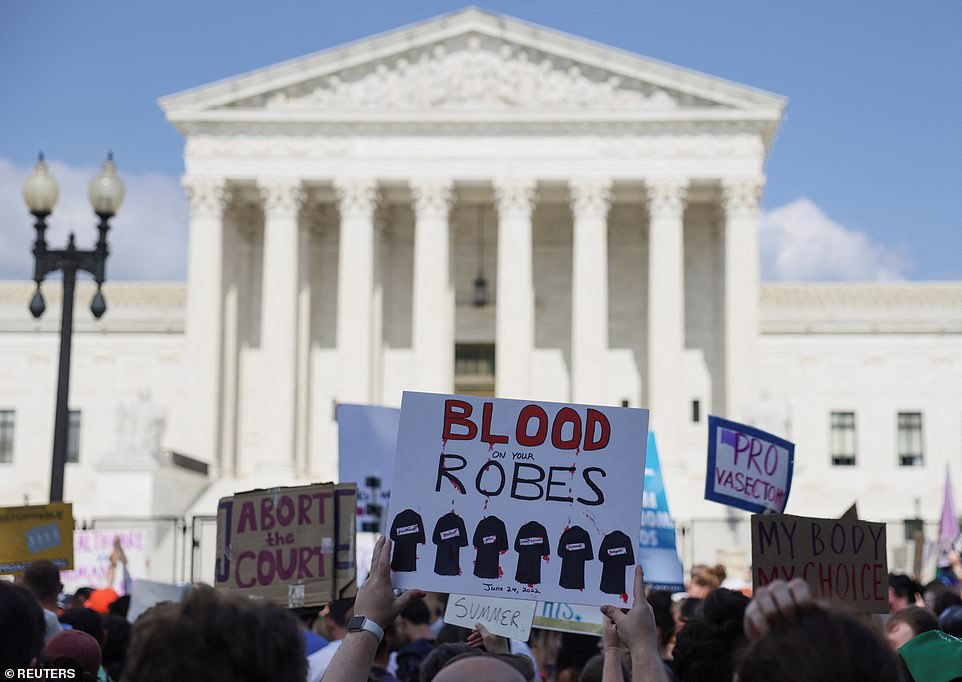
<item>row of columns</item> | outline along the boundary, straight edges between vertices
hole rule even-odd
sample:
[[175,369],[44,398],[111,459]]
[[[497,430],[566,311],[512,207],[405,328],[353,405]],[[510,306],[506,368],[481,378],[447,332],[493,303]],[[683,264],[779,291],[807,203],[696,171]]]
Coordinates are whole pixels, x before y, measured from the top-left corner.
[[[258,183],[264,214],[264,239],[261,335],[266,374],[273,386],[263,416],[274,456],[265,466],[306,461],[308,377],[305,373],[304,320],[309,304],[306,253],[299,230],[299,214],[305,198],[302,183],[295,179],[268,179]],[[645,398],[664,449],[672,447],[689,397],[678,391],[685,343],[684,218],[688,181],[682,178],[665,178],[645,181],[649,223],[647,383]],[[191,421],[201,420],[212,427],[191,434],[187,452],[217,463],[222,397],[223,212],[229,197],[224,181],[188,178],[185,182],[191,202],[186,361]],[[375,224],[378,193],[374,179],[354,178],[334,182],[340,214],[336,339],[339,357],[338,401],[375,403],[375,330],[380,328],[373,296],[376,272]],[[454,293],[451,276],[449,214],[454,196],[453,180],[425,177],[410,181],[415,218],[412,339],[416,381],[409,388],[448,392],[454,387]],[[604,360],[608,347],[608,269],[607,220],[613,192],[610,179],[588,178],[569,182],[573,227],[571,370],[571,401],[607,403]],[[507,178],[493,181],[498,217],[496,339],[496,389],[499,397],[530,398],[530,370],[535,334],[532,227],[537,181],[526,178]],[[727,415],[737,417],[750,401],[757,320],[758,279],[757,212],[760,182],[753,179],[721,183],[725,214],[724,375]]]

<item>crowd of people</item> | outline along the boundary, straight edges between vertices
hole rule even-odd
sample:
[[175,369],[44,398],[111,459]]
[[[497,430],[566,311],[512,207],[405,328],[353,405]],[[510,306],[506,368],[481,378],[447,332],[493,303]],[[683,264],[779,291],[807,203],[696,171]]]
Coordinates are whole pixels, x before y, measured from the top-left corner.
[[144,682],[179,680],[309,682],[446,682],[459,681],[628,682],[817,681],[946,682],[962,678],[962,601],[958,587],[937,580],[923,586],[903,574],[889,576],[890,615],[851,615],[815,601],[805,581],[774,582],[750,595],[723,587],[724,567],[694,566],[683,600],[663,591],[647,591],[641,567],[636,568],[631,608],[602,607],[604,622],[602,636],[563,634],[552,650],[544,641],[518,642],[492,635],[482,624],[471,630],[443,623],[445,594],[394,590],[390,578],[390,541],[383,538],[375,546],[370,575],[354,599],[335,602],[322,609],[286,609],[261,601],[229,596],[203,585],[194,586],[180,602],[163,602],[147,610],[131,625],[125,616],[130,601],[109,589],[82,589],[65,599],[57,568],[49,562],[34,563],[16,583],[0,581],[0,669],[52,668],[74,671],[61,679]]

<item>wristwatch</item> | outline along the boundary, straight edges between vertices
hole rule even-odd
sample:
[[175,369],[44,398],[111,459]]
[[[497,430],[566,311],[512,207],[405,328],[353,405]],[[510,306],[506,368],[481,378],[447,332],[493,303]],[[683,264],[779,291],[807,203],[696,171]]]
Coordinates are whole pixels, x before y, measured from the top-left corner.
[[359,615],[355,615],[348,621],[347,628],[347,632],[355,632],[366,631],[374,636],[379,644],[383,638],[385,632],[379,625],[372,620],[364,616]]

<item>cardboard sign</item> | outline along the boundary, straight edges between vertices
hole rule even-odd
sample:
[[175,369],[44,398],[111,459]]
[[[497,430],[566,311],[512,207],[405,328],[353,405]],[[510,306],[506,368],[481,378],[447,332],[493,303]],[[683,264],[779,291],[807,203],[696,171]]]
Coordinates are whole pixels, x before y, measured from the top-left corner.
[[784,511],[791,485],[794,461],[794,444],[778,437],[749,426],[710,416],[709,421],[708,458],[705,493],[705,498],[752,512]]
[[218,506],[215,575],[215,588],[251,597],[264,598],[289,608],[322,605],[331,601],[335,583],[335,487],[331,484],[316,484],[307,486],[256,490],[221,499]]
[[388,528],[393,543],[392,572],[394,586],[463,594],[592,604],[627,604],[641,518],[648,417],[646,410],[405,392],[403,400]]
[[538,604],[532,627],[543,629],[581,634],[588,634],[601,635],[603,630],[604,617],[599,608],[566,603],[550,602],[542,602]]
[[73,569],[73,536],[74,520],[72,514],[72,504],[59,502],[49,504],[0,508],[0,573],[20,573],[36,561],[49,560],[61,569]]
[[840,603],[857,612],[888,613],[888,579],[885,524],[837,519],[821,519],[779,514],[763,514],[751,516],[753,584],[756,589],[778,579],[787,581],[799,576],[807,582],[816,598]]
[[131,600],[126,620],[133,624],[139,616],[148,609],[161,602],[179,602],[191,588],[190,584],[178,585],[139,579],[134,584],[131,591]]
[[63,593],[71,594],[81,587],[112,587],[120,596],[124,594],[124,579],[122,567],[118,564],[112,585],[106,584],[110,566],[110,556],[113,550],[115,539],[119,540],[127,560],[127,571],[132,578],[140,578],[147,575],[148,535],[146,529],[108,529],[73,531],[74,555],[74,566],[72,570],[61,571],[61,581],[64,585]]
[[528,641],[537,603],[533,601],[455,594],[450,594],[444,616],[444,623],[473,629],[477,623],[481,623],[493,634],[521,641]]
[[639,541],[638,560],[644,570],[645,583],[653,589],[675,592],[684,591],[684,571],[677,551],[675,527],[670,513],[654,435],[649,432],[648,439],[641,529]]
[[[367,504],[375,502],[387,508],[391,490],[400,410],[396,408],[339,403],[336,408],[336,418],[338,426],[338,475],[341,482],[353,481],[358,484],[358,499],[357,528],[362,531],[364,522],[376,520],[366,513]],[[376,476],[382,480],[378,500],[373,500],[364,482],[368,476]]]

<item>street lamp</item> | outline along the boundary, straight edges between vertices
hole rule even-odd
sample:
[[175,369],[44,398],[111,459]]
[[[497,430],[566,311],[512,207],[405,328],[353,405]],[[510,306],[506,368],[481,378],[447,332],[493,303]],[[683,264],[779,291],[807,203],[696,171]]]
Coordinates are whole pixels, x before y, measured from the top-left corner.
[[35,221],[36,239],[32,251],[35,258],[34,278],[36,289],[29,306],[32,315],[38,319],[46,309],[40,286],[47,274],[59,270],[63,272],[63,285],[60,353],[50,492],[49,502],[62,502],[68,435],[68,401],[74,293],[78,269],[93,274],[97,289],[89,307],[92,313],[98,320],[107,309],[101,289],[105,276],[105,265],[108,254],[107,235],[110,219],[116,212],[124,198],[124,186],[117,173],[110,153],[100,173],[90,183],[88,194],[95,213],[99,219],[98,229],[99,237],[94,250],[76,249],[74,233],[70,232],[66,249],[48,249],[45,237],[46,220],[53,210],[60,193],[56,180],[51,176],[41,152],[31,174],[24,183],[23,196]]

